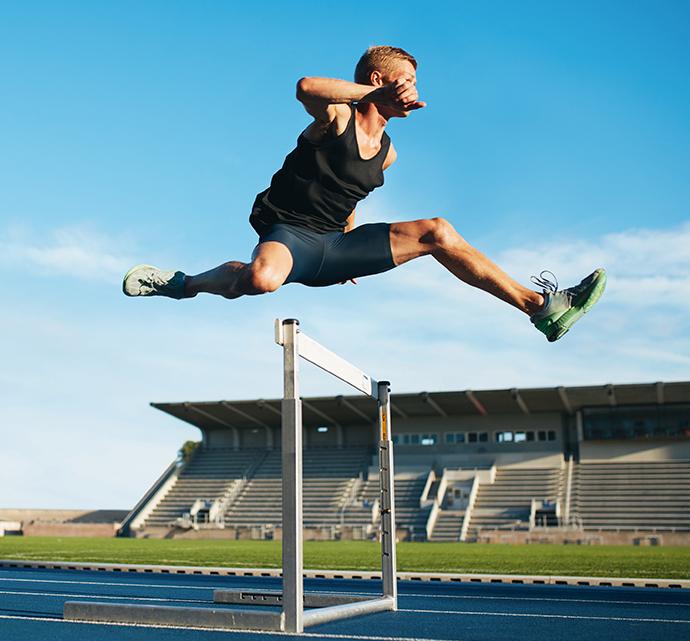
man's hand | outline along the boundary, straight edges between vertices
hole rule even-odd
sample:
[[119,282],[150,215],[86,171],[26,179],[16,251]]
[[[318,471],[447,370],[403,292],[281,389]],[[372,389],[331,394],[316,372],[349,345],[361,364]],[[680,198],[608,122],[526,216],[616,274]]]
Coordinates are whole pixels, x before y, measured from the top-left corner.
[[418,100],[419,96],[415,85],[412,81],[400,78],[400,79],[380,87],[366,95],[360,102],[369,102],[384,106],[390,107],[403,112],[407,112],[425,107],[426,103]]

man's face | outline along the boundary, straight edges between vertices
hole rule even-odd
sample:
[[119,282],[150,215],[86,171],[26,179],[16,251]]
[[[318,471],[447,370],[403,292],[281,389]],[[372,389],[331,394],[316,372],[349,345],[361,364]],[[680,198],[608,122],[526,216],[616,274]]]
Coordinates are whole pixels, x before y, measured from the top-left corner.
[[[413,65],[407,60],[395,60],[389,70],[380,72],[374,72],[372,79],[375,85],[380,86],[392,83],[400,79],[408,81],[416,85],[416,71]],[[381,114],[387,117],[405,117],[409,116],[410,112],[390,107],[380,107]]]

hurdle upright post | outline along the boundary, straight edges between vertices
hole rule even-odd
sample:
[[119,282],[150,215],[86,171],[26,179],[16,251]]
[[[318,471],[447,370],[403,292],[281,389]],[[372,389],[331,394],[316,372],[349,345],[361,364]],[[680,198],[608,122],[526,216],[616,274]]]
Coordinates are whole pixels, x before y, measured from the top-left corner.
[[282,402],[281,436],[282,448],[282,527],[283,607],[285,632],[301,633],[303,629],[303,528],[302,469],[302,411],[299,390],[299,368],[298,321],[294,319],[287,319],[282,322],[283,342],[284,395]]
[[390,381],[379,381],[378,387],[379,458],[380,518],[383,595],[393,598],[395,606],[393,609],[397,609],[397,587],[396,574],[397,570],[396,549],[396,528],[393,450],[390,413]]

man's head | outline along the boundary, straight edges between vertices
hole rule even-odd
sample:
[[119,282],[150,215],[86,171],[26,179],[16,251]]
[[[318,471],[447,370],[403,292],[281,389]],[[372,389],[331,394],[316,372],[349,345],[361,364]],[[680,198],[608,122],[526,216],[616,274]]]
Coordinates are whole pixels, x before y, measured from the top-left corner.
[[416,82],[416,76],[417,62],[413,56],[401,48],[389,46],[371,46],[361,57],[356,66],[354,79],[356,83],[377,86],[387,84],[401,78]]

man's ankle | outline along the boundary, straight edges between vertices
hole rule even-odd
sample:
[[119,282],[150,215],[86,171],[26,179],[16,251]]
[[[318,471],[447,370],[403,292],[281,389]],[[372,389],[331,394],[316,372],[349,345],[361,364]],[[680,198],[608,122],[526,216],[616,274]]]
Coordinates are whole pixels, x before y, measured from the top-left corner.
[[525,303],[524,311],[530,316],[532,316],[542,310],[543,310],[546,300],[545,296],[537,292],[531,292],[531,295]]
[[185,275],[184,279],[183,292],[183,298],[191,298],[195,297],[198,293],[195,289],[193,285],[193,277]]

